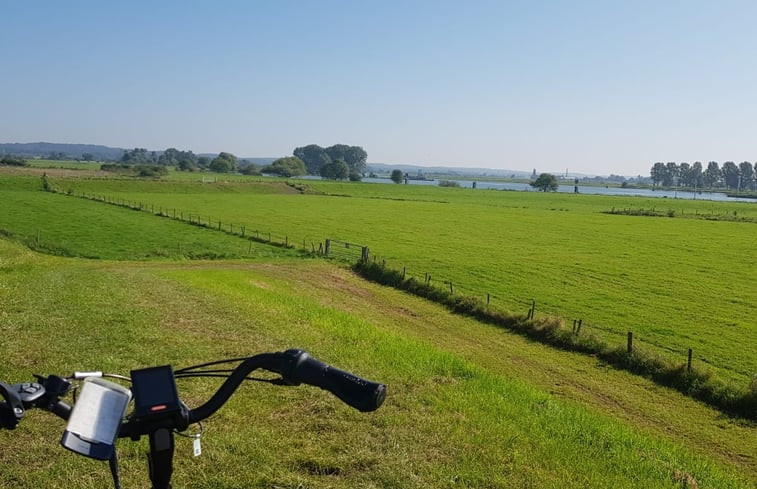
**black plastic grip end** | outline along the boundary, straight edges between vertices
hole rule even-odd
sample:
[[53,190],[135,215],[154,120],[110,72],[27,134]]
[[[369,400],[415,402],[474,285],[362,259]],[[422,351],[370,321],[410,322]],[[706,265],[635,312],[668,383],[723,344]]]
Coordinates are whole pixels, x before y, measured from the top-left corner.
[[290,358],[291,365],[287,372],[281,372],[287,382],[298,384],[303,383],[315,386],[328,391],[335,395],[345,403],[362,412],[370,412],[379,408],[383,403],[386,397],[386,388],[384,384],[367,380],[345,371],[330,366],[313,358],[306,352],[302,350],[289,350],[284,353]]

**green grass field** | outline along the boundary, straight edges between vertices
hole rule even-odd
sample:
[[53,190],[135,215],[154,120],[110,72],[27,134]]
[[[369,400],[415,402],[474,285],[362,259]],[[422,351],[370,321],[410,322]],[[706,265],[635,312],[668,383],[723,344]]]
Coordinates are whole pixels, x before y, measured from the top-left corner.
[[[695,365],[712,370],[728,382],[747,387],[757,371],[757,327],[751,317],[754,300],[750,287],[757,277],[749,258],[757,231],[755,223],[710,221],[686,216],[728,216],[757,217],[757,208],[753,204],[517,192],[480,191],[418,186],[305,182],[312,191],[301,195],[284,186],[274,193],[268,179],[262,188],[249,180],[245,183],[172,181],[139,182],[133,181],[59,180],[61,186],[170,207],[289,236],[294,243],[320,243],[327,237],[370,246],[372,254],[396,269],[406,268],[408,275],[422,278],[429,274],[439,286],[451,281],[458,293],[486,297],[514,311],[525,311],[535,299],[538,312],[583,320],[583,327],[610,343],[623,344],[627,331],[634,331],[637,343],[685,364],[688,347],[693,349]],[[674,209],[678,218],[636,217],[604,214],[613,208]]]
[[[0,364],[0,380],[24,381],[33,373],[62,373],[94,368],[123,373],[137,367],[170,363],[178,367],[218,358],[302,346],[328,362],[390,385],[388,403],[373,415],[358,414],[317,389],[248,385],[207,426],[202,457],[193,460],[189,443],[177,442],[175,487],[473,487],[712,487],[756,487],[757,445],[754,423],[731,418],[675,392],[600,363],[588,356],[558,351],[447,311],[429,302],[364,281],[336,264],[155,215],[66,195],[41,192],[40,174],[0,174],[0,230],[13,240],[41,251],[89,258],[46,257],[8,240],[0,240],[0,331],[5,361]],[[665,334],[633,328],[648,347],[676,352],[695,339],[698,362],[705,360],[723,377],[745,383],[755,362],[753,326],[749,324],[748,266],[730,267],[730,260],[747,251],[753,224],[603,215],[611,206],[656,204],[607,198],[378,185],[313,183],[305,194],[268,180],[204,183],[188,180],[149,181],[69,178],[70,173],[51,174],[58,187],[197,213],[309,242],[331,237],[366,244],[390,266],[408,266],[408,272],[452,280],[459,291],[493,295],[495,300],[521,309],[537,298],[537,312],[568,314],[584,306],[603,321],[581,316],[591,329],[622,333],[642,308],[652,327],[669,329]],[[57,445],[64,423],[35,411],[16,432],[0,432],[0,485],[23,487],[101,487],[108,484],[107,467],[70,454]],[[119,443],[125,486],[145,486],[144,444]],[[751,206],[674,201],[680,212],[755,215]],[[194,406],[212,392],[213,381],[182,381],[179,392]],[[712,328],[713,319],[739,310],[737,323]],[[235,260],[186,260],[205,257]]]

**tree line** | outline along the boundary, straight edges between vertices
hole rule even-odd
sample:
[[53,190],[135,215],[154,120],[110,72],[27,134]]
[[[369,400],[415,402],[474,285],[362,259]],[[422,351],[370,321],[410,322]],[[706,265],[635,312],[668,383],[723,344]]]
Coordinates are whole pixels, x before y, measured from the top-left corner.
[[320,175],[326,178],[359,180],[366,168],[367,153],[361,146],[350,146],[342,144],[338,144],[325,148],[315,144],[296,148],[292,154],[302,161],[308,174]]
[[727,161],[721,166],[716,161],[710,161],[705,168],[701,162],[691,164],[684,162],[678,164],[674,162],[658,162],[653,165],[649,173],[654,187],[670,187],[707,188],[723,187],[739,191],[748,190],[757,190],[757,161],[753,164],[747,161],[737,164],[732,161]]
[[[169,148],[161,152],[138,148],[123,151],[116,164],[103,164],[101,170],[122,173],[134,173],[136,168],[138,174],[145,176],[163,175],[167,167],[174,167],[181,171],[210,171],[218,173],[239,173],[251,175],[270,174],[288,177],[302,176],[308,174],[321,176],[328,179],[360,181],[366,169],[367,153],[362,147],[339,144],[324,148],[313,144],[294,149],[293,155],[277,159],[268,165],[261,166],[246,160],[241,160],[231,153],[222,151],[217,157],[199,156],[190,151]],[[8,155],[4,156],[0,164],[7,165],[22,165],[26,162],[21,158]],[[51,152],[48,159],[68,159],[63,152]],[[94,161],[97,157],[92,153],[84,153],[81,158],[85,161]]]
[[325,148],[313,144],[296,148],[291,156],[280,158],[265,166],[260,166],[244,160],[240,160],[232,153],[222,152],[214,159],[204,156],[197,156],[191,151],[182,151],[171,147],[160,153],[142,148],[126,150],[120,160],[121,163],[131,165],[144,165],[173,166],[182,171],[192,171],[205,170],[221,173],[239,172],[244,174],[257,175],[265,173],[288,177],[300,176],[308,174],[317,175],[330,179],[341,179],[360,180],[366,167],[367,154],[362,147],[338,144]]

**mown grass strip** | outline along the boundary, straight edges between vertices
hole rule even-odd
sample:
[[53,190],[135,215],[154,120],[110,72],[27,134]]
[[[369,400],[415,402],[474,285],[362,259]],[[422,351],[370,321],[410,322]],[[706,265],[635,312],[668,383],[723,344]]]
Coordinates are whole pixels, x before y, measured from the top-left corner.
[[428,283],[423,283],[413,278],[403,278],[403,272],[372,262],[360,262],[352,267],[358,274],[369,280],[403,290],[445,306],[455,313],[471,316],[480,321],[505,328],[541,342],[563,349],[594,355],[611,365],[649,378],[662,385],[670,387],[723,411],[750,419],[757,419],[757,377],[748,389],[740,390],[717,380],[708,372],[695,368],[687,369],[685,365],[676,365],[659,356],[645,351],[637,347],[630,351],[622,347],[614,347],[587,333],[578,334],[563,327],[563,319],[555,316],[547,316],[531,319],[526,315],[514,314],[486,304],[478,298],[458,295]]

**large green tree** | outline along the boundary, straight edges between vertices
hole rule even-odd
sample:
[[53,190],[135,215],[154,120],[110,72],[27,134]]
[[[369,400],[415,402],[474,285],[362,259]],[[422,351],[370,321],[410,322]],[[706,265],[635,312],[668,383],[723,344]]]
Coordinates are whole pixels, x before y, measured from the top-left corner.
[[320,175],[320,170],[323,165],[331,162],[331,159],[322,147],[314,144],[311,144],[303,147],[299,147],[294,150],[293,154],[304,162],[308,173],[315,175]]
[[196,169],[198,165],[197,156],[191,151],[181,151],[174,148],[167,148],[158,158],[157,163],[161,165],[178,167],[183,170],[192,170]]
[[689,173],[689,178],[692,186],[696,188],[702,187],[704,182],[703,177],[703,167],[701,162],[698,161],[693,164]]
[[747,161],[745,161],[739,164],[739,168],[740,182],[739,189],[742,190],[752,189],[753,187],[755,178],[754,169],[751,163]]
[[211,161],[209,167],[211,171],[218,173],[230,173],[236,171],[237,165],[237,160],[236,156],[230,153],[221,152],[218,156]]
[[289,157],[279,158],[263,169],[263,172],[287,177],[291,177],[305,175],[307,172],[304,162],[299,158],[295,156],[291,156]]
[[721,171],[722,177],[725,184],[727,188],[735,189],[739,189],[739,182],[740,178],[738,166],[732,161],[728,161],[723,164]]
[[135,148],[132,150],[126,150],[123,155],[121,159],[121,163],[132,164],[151,164],[155,162],[150,154],[147,149],[143,148]]
[[679,169],[678,165],[674,162],[669,162],[665,164],[667,170],[665,174],[663,182],[663,186],[669,187],[677,185],[678,181],[679,173]]
[[350,169],[346,162],[340,159],[337,159],[327,164],[322,166],[320,173],[323,178],[338,180],[348,179],[350,173]]
[[715,186],[720,180],[721,176],[721,172],[718,163],[715,161],[710,161],[703,175],[703,181],[704,185],[711,188]]
[[661,162],[656,162],[653,166],[650,171],[650,176],[652,180],[654,186],[658,186],[665,181],[665,176],[667,173],[667,168],[665,164]]
[[364,172],[367,159],[367,154],[363,148],[359,146],[350,146],[342,144],[336,144],[327,148],[323,148],[315,144],[311,144],[306,146],[295,148],[293,154],[304,162],[309,174],[321,175],[321,167],[336,160],[342,160],[347,164],[351,173],[358,173],[362,174]]
[[554,175],[546,173],[541,173],[536,180],[529,183],[532,187],[544,192],[551,191],[556,191],[559,186],[557,179]]
[[404,179],[404,174],[401,170],[397,169],[393,170],[390,176],[391,180],[397,184],[401,183]]

